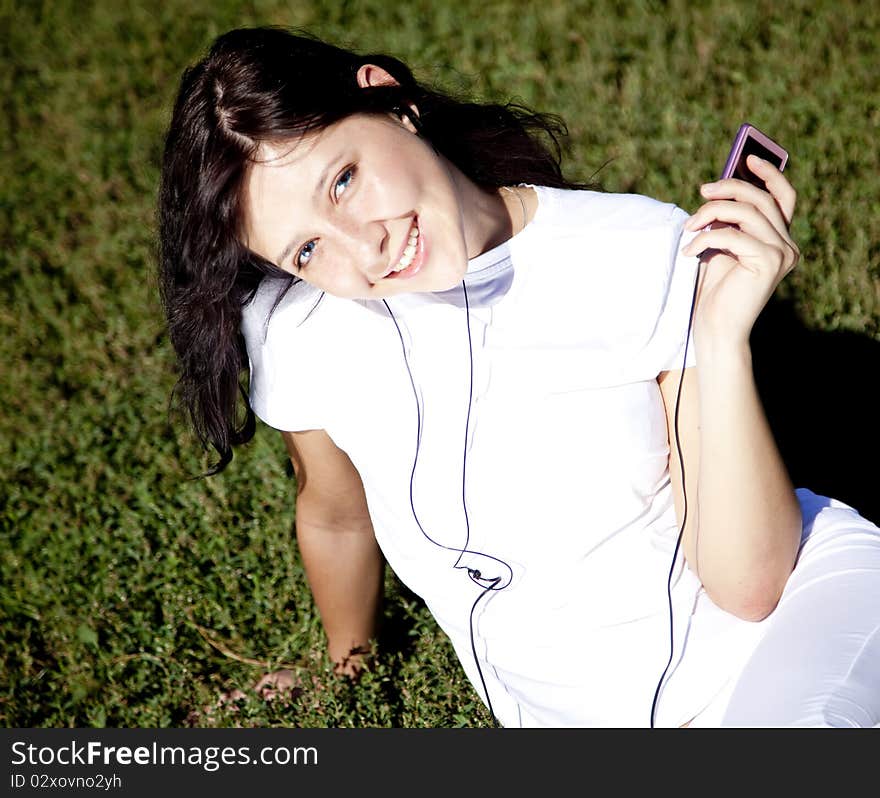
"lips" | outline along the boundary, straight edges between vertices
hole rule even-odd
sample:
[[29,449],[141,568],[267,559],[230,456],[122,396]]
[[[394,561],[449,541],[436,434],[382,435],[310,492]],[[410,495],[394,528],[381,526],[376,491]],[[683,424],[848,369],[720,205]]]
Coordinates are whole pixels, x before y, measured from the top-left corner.
[[413,276],[419,271],[424,260],[424,240],[418,222],[418,217],[414,216],[402,249],[396,262],[385,276],[387,278],[403,279]]

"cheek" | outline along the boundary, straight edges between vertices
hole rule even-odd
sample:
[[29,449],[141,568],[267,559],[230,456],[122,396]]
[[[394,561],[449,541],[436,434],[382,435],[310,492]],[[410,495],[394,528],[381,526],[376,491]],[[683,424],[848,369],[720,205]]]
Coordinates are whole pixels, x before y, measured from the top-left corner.
[[369,295],[368,285],[357,271],[340,264],[335,264],[331,266],[325,262],[320,274],[315,275],[311,282],[314,286],[327,293],[343,299],[358,299],[365,298]]
[[377,164],[366,189],[360,197],[365,213],[379,214],[392,218],[403,215],[420,203],[419,181],[414,170],[407,168],[407,163],[399,161],[394,162],[386,158],[383,163]]
[[433,197],[438,190],[442,191],[449,177],[441,166],[439,158],[427,144],[413,135],[406,132],[387,146],[374,164],[378,190],[389,200],[405,206],[412,206],[425,201],[426,197]]

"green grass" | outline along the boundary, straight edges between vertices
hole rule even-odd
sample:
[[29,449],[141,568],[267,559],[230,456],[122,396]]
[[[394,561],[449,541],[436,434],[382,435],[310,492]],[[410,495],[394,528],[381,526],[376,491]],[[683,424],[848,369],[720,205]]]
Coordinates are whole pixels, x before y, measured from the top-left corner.
[[[880,108],[877,77],[880,5],[857,2],[584,2],[572,0],[431,3],[176,0],[161,3],[0,1],[0,92],[5,130],[0,137],[0,347],[4,372],[0,381],[0,724],[7,726],[178,726],[187,724],[321,726],[481,726],[489,720],[424,606],[388,575],[385,632],[373,666],[355,687],[332,677],[293,535],[294,503],[280,438],[265,426],[220,477],[189,480],[207,463],[182,425],[166,413],[175,370],[160,311],[154,276],[154,206],[161,143],[180,73],[218,34],[235,26],[270,23],[299,26],[362,51],[389,51],[410,62],[423,79],[490,99],[512,97],[569,121],[568,173],[582,178],[596,175],[609,190],[644,192],[695,210],[700,182],[716,176],[738,124],[746,118],[792,149],[791,177],[801,196],[793,233],[803,251],[802,264],[779,288],[807,327],[822,331],[846,330],[880,342]],[[267,704],[255,699],[210,718],[192,714],[227,688],[248,685],[269,667],[293,666],[304,686],[293,701]]]

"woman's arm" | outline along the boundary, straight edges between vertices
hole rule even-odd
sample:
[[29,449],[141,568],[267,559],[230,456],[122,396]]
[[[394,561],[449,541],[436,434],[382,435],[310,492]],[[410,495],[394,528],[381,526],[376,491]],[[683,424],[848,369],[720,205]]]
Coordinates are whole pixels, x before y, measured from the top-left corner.
[[[758,397],[748,352],[731,352],[710,361],[710,365],[685,370],[679,407],[678,438],[685,466],[685,484],[688,500],[687,523],[683,538],[684,555],[691,569],[698,575],[710,597],[721,608],[747,620],[761,620],[773,611],[794,565],[801,533],[800,508]],[[681,465],[676,444],[674,415],[681,370],[662,373],[658,381],[666,408],[670,443],[670,476],[680,523],[684,508]]]
[[322,429],[302,432],[282,434],[297,477],[296,527],[298,543],[308,579],[328,641],[328,652],[339,673],[354,675],[360,668],[363,652],[376,632],[383,590],[384,561],[375,539],[361,479],[347,455],[338,448]]
[[[774,166],[750,156],[748,167],[766,182],[766,191],[740,180],[725,180],[703,187],[702,194],[710,198],[685,225],[690,230],[704,230],[682,251],[685,255],[702,253],[694,331],[698,367],[685,371],[678,420],[679,442],[683,451],[688,505],[688,521],[684,536],[685,557],[714,601],[723,608],[745,619],[760,620],[773,611],[794,565],[801,536],[801,513],[792,485],[770,429],[754,382],[749,338],[754,322],[780,281],[796,264],[800,254],[787,231],[797,198],[791,185]],[[675,438],[675,401],[681,372],[669,371],[658,379],[666,406],[670,432],[670,470],[679,513],[683,507],[680,467]]]

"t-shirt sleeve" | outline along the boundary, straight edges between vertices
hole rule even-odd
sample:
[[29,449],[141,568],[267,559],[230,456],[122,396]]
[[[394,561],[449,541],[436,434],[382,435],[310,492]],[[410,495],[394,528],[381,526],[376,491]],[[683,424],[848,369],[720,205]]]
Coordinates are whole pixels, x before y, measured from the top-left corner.
[[680,250],[694,234],[682,229],[688,214],[678,206],[641,195],[555,190],[547,190],[542,197],[547,206],[532,235],[519,242],[514,254],[524,266],[514,290],[522,309],[516,311],[516,325],[507,324],[516,340],[515,352],[524,369],[531,353],[540,353],[541,363],[529,362],[558,392],[656,379],[661,372],[696,365],[696,353],[688,329],[699,259],[680,255]]
[[292,432],[326,428],[329,407],[320,394],[326,394],[326,377],[318,381],[317,376],[328,371],[322,361],[321,337],[316,328],[320,325],[320,319],[307,310],[307,297],[286,297],[274,307],[279,293],[266,284],[243,310],[242,325],[249,361],[249,402],[255,414],[268,425],[279,430]]
[[652,370],[659,372],[690,367],[697,363],[693,340],[693,331],[689,324],[699,264],[698,257],[681,255],[680,250],[699,233],[685,230],[683,225],[689,215],[680,208],[674,207],[672,211],[667,236],[669,249],[657,259],[656,268],[664,271],[659,286],[659,309],[654,330],[646,347],[645,356]]

